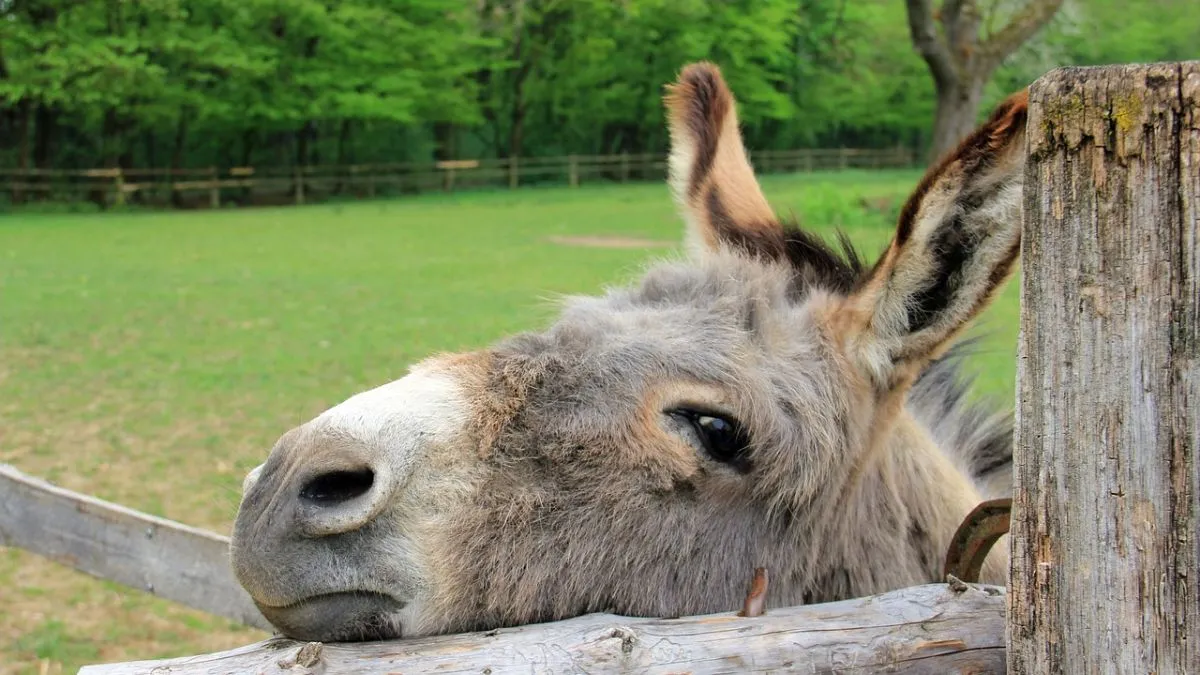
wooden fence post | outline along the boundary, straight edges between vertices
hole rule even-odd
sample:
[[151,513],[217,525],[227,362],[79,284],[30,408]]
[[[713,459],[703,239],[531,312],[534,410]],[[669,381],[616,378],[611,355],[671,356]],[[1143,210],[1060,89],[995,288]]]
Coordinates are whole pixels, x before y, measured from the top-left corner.
[[117,166],[113,172],[113,191],[114,195],[113,206],[121,207],[125,205],[126,197],[124,175],[121,167]]
[[305,202],[305,190],[304,167],[298,165],[294,170],[295,200],[296,205],[303,205]]
[[1008,639],[1010,673],[1200,673],[1200,281],[1200,62],[1185,63],[1055,70],[1032,85],[1024,205],[1022,313],[1018,371],[1018,402]]
[[211,183],[209,196],[210,202],[210,208],[218,210],[221,206],[221,196],[218,170],[216,166],[209,167],[209,175]]
[[620,156],[620,182],[624,183],[628,182],[630,173],[630,161],[628,152],[623,151]]
[[508,159],[509,181],[509,185],[510,189],[515,189],[519,187],[519,157],[513,155]]
[[23,189],[26,183],[32,183],[29,173],[27,173],[25,166],[18,166],[18,171],[12,174],[12,179],[10,183],[11,191],[11,203],[14,205],[19,205],[24,203],[24,193]]
[[578,187],[579,182],[578,159],[576,155],[569,155],[569,165],[568,169],[569,173],[569,183],[570,187]]

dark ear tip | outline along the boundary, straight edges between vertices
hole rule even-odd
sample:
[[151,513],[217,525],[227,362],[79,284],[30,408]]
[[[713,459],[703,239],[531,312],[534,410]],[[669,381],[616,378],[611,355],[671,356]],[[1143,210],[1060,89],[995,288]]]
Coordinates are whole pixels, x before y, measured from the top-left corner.
[[725,84],[719,67],[713,63],[706,61],[699,61],[687,65],[681,70],[678,80],[680,85],[689,86],[707,86],[711,87]]
[[704,107],[715,99],[728,95],[728,88],[724,81],[719,67],[712,63],[703,61],[689,64],[682,69],[675,83],[667,86],[666,104],[671,108],[677,108],[689,100]]
[[1002,145],[1010,139],[1024,130],[1028,115],[1028,89],[1024,89],[1011,95],[996,108],[991,117],[985,125],[990,131],[990,135],[993,140],[993,148]]

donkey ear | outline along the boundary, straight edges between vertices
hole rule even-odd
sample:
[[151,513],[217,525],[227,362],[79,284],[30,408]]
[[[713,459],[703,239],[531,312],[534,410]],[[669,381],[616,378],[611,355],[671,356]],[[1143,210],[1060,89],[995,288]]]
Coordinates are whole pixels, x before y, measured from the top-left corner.
[[688,238],[694,249],[715,250],[724,245],[756,252],[770,252],[780,247],[782,227],[759,187],[743,146],[737,121],[735,101],[718,68],[711,63],[701,62],[684,67],[676,84],[669,85],[665,100],[670,131],[669,182],[688,224]]
[[879,388],[887,391],[909,382],[946,347],[955,334],[985,306],[1014,269],[1020,248],[1022,191],[1024,176],[1027,91],[1012,96],[996,109],[990,118],[926,174],[903,208],[894,239],[885,253],[839,312],[853,357]]

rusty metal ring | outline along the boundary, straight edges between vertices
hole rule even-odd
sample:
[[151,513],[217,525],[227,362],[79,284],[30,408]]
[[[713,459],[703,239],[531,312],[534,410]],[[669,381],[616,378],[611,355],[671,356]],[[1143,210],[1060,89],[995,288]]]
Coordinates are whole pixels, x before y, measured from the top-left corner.
[[996,541],[1009,532],[1010,526],[1012,498],[1003,498],[983,502],[973,509],[962,522],[952,538],[947,551],[943,569],[943,581],[951,574],[964,582],[973,583],[978,582],[982,567],[986,558]]

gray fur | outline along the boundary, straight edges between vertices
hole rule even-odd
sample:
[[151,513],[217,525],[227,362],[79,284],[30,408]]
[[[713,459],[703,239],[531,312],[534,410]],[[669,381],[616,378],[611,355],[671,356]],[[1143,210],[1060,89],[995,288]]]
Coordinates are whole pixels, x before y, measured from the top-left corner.
[[[654,265],[636,286],[569,301],[550,329],[516,336],[478,353],[435,360],[425,370],[348,401],[283,437],[262,468],[249,477],[233,537],[233,564],[239,579],[275,624],[294,637],[317,640],[375,638],[497,627],[606,611],[629,615],[672,616],[737,610],[756,566],[769,569],[768,606],[840,600],[938,580],[947,542],[962,519],[979,501],[1011,489],[1011,418],[969,400],[959,366],[965,346],[935,357],[993,294],[1015,261],[1020,228],[995,214],[1019,213],[1018,190],[1006,188],[1022,173],[1023,101],[1012,98],[981,130],[921,182],[884,257],[869,270],[806,233],[789,231],[772,217],[739,145],[734,102],[714,66],[702,64],[685,70],[671,96],[673,183],[698,250],[688,259]],[[670,413],[681,406],[738,420],[751,442],[735,466],[710,457],[691,425]],[[366,470],[375,476],[367,491],[324,503],[303,496],[311,480]],[[936,242],[963,222],[988,235],[948,253]],[[1005,553],[995,549],[984,569],[984,581],[1004,582]],[[904,311],[908,297],[921,298],[927,319],[911,327]]]
[[[488,451],[489,476],[467,518],[448,527],[448,546],[470,562],[456,578],[455,599],[474,599],[466,607],[444,607],[438,630],[478,629],[606,611],[638,615],[676,615],[731,610],[739,606],[750,572],[759,565],[771,569],[771,605],[827,601],[937,580],[944,551],[933,548],[919,516],[936,487],[911,476],[886,475],[878,466],[850,485],[857,440],[852,407],[806,306],[824,291],[797,290],[794,270],[785,265],[754,263],[735,253],[721,253],[697,262],[659,265],[634,289],[572,300],[557,323],[546,332],[519,336],[494,347],[493,373],[521,372],[523,385],[494,380],[492,387],[511,388],[524,401]],[[747,477],[698,453],[693,473],[673,472],[646,450],[636,418],[641,401],[660,383],[673,380],[708,382],[730,393],[732,414],[753,431],[752,469]],[[976,449],[1002,444],[1005,426],[978,427],[980,412],[964,400],[952,355],[935,365],[914,389],[911,404],[957,465],[973,466]],[[910,482],[897,491],[885,484]]]

